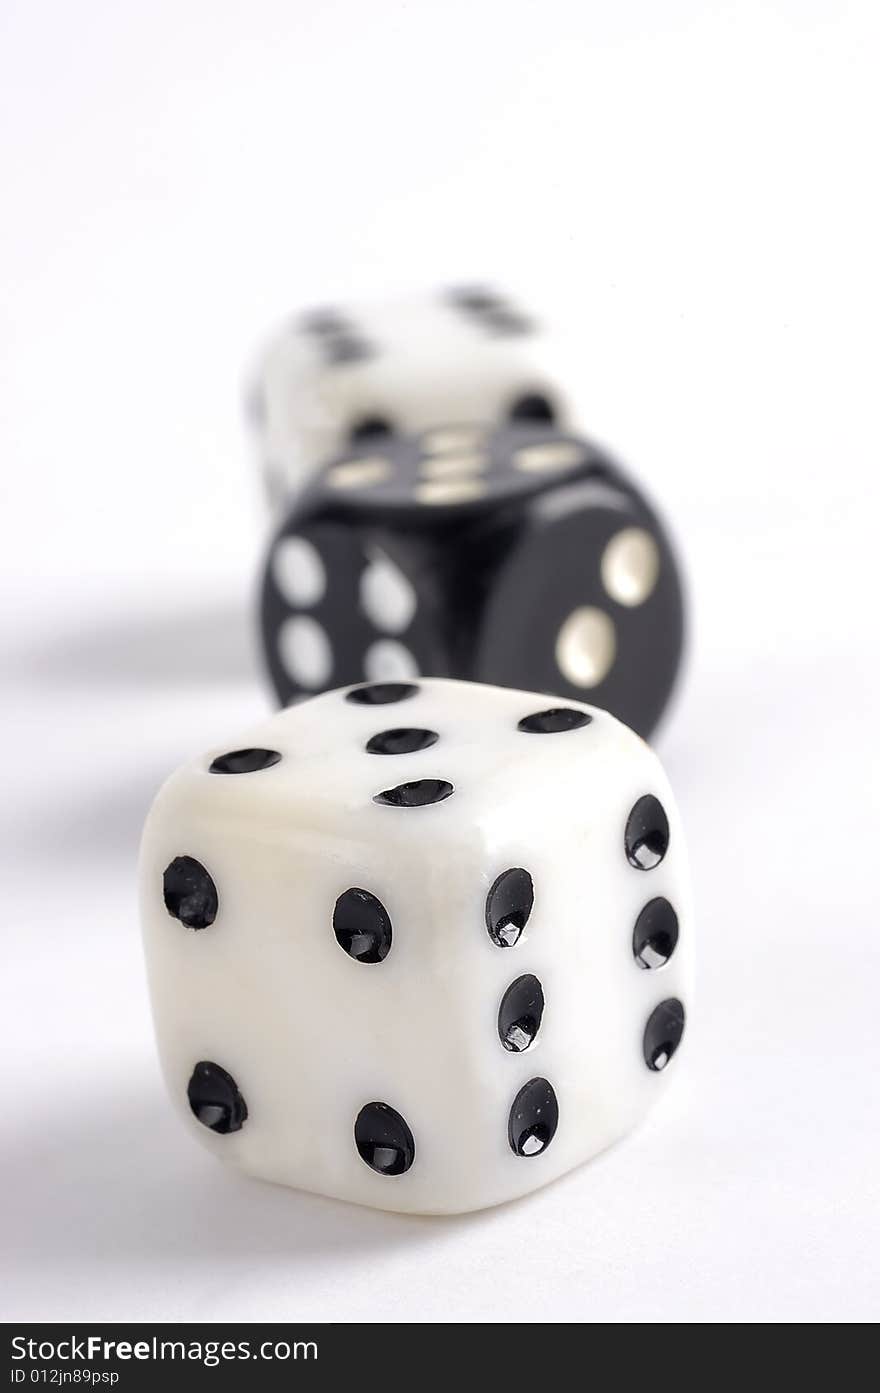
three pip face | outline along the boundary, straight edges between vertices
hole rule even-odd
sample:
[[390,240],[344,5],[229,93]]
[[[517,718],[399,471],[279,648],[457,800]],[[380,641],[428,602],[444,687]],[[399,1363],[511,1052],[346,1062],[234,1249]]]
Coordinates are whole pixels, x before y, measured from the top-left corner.
[[676,559],[664,523],[642,489],[612,457],[577,431],[551,346],[531,315],[498,291],[463,287],[373,311],[326,309],[297,317],[270,346],[251,394],[266,480],[280,519],[264,564],[260,618],[265,664],[281,705],[352,682],[410,680],[422,674],[549,691],[605,707],[647,737],[666,709],[681,661],[684,625],[682,591]]
[[529,313],[497,291],[469,286],[371,312],[327,307],[296,318],[269,347],[249,397],[268,489],[278,519],[261,578],[261,634],[280,713],[181,769],[160,792],[145,826],[140,875],[146,957],[161,1061],[172,1098],[192,1132],[224,1160],[256,1176],[385,1209],[442,1214],[494,1205],[537,1188],[603,1149],[632,1127],[661,1095],[684,1035],[691,1002],[692,925],[682,828],[665,774],[644,741],[664,712],[681,660],[684,610],[678,568],[663,521],[638,485],[608,453],[580,434],[546,344]]

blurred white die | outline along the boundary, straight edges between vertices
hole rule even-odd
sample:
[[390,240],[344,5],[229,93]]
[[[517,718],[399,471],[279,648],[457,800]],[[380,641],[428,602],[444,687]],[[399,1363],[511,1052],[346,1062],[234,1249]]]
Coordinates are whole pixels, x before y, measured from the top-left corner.
[[549,350],[534,321],[495,290],[465,287],[374,306],[315,310],[296,317],[267,346],[248,389],[247,404],[271,503],[278,508],[296,492],[318,466],[355,443],[393,433],[413,433],[437,426],[450,427],[450,448],[455,448],[455,433],[473,425],[519,419],[569,425],[569,411],[548,360]]
[[655,756],[638,736],[603,711],[538,695],[453,681],[426,680],[339,690],[287,709],[241,739],[180,769],[162,789],[149,816],[142,849],[141,896],[148,971],[162,1064],[172,1097],[190,1127],[217,1155],[256,1176],[373,1206],[412,1212],[451,1213],[493,1205],[540,1187],[607,1146],[637,1122],[664,1090],[691,1001],[691,916],[681,828],[667,781]]

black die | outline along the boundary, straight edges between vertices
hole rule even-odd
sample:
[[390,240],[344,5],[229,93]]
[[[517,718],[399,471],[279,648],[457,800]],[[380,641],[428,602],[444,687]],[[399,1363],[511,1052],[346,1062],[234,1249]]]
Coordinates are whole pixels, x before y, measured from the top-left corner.
[[643,735],[653,730],[666,705],[682,657],[683,607],[678,568],[661,521],[627,475],[597,447],[547,424],[513,423],[496,428],[452,424],[414,436],[366,440],[327,467],[299,499],[271,544],[263,582],[262,623],[267,665],[282,705],[325,689],[363,681],[406,681],[422,673],[546,691],[603,706]]

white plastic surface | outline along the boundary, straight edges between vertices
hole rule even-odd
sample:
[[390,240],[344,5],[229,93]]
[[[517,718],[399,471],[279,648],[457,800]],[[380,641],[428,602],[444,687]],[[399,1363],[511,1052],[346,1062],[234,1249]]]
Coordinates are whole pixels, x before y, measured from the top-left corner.
[[[880,104],[876,67],[880,14],[875,3],[605,4],[555,0],[540,9],[478,0],[460,23],[449,7],[346,0],[318,8],[271,0],[16,6],[1,44],[5,164],[3,393],[0,439],[9,506],[0,510],[4,681],[4,1100],[0,1313],[6,1321],[204,1321],[232,1321],[769,1322],[875,1321],[880,1307],[880,1078],[876,1061],[880,959],[873,829],[880,824],[876,507],[880,430],[875,394],[880,208],[872,178]],[[571,321],[579,417],[663,499],[686,562],[695,613],[686,676],[658,743],[684,815],[698,910],[698,995],[666,1101],[618,1146],[522,1201],[443,1221],[367,1209],[248,1179],[190,1143],[159,1080],[137,919],[134,868],[142,823],[161,780],[193,752],[211,748],[270,709],[254,650],[250,597],[266,526],[238,429],[241,355],[278,310],[327,294],[349,303],[478,271],[547,301],[554,335]]]
[[[554,402],[558,425],[572,424],[550,344],[537,323],[533,332],[512,336],[496,335],[449,300],[448,293],[439,287],[420,295],[340,309],[372,351],[364,360],[328,363],[320,337],[302,331],[302,316],[292,315],[265,348],[248,391],[253,430],[270,501],[279,508],[318,467],[346,450],[352,427],[366,418],[386,419],[398,433],[416,432],[433,427],[466,429],[469,424],[505,419],[513,403],[523,395],[542,394]],[[452,443],[438,441],[445,451]],[[513,309],[521,309],[514,296]]]
[[[654,1006],[672,996],[690,1006],[692,929],[682,836],[670,789],[655,754],[625,726],[593,707],[590,725],[549,735],[521,732],[517,721],[556,704],[545,696],[451,681],[424,680],[416,694],[392,705],[356,706],[336,691],[285,710],[224,748],[265,747],[283,754],[272,768],[230,777],[207,772],[217,749],[185,766],[165,784],[148,819],[142,852],[141,901],[153,1007],[164,1073],[171,1095],[193,1133],[221,1158],[256,1176],[377,1207],[425,1213],[458,1212],[497,1204],[543,1185],[609,1145],[646,1113],[678,1069],[678,1054],[662,1073],[649,1070],[642,1055],[643,1029]],[[352,1140],[355,1117],[371,1101],[386,1102],[405,1118],[415,1138],[416,1161],[404,1175],[381,1176],[362,1161]],[[353,886],[379,898],[393,921],[392,947],[383,962],[361,964],[338,946],[331,922],[336,899]],[[192,1117],[185,1090],[195,1063],[212,1060],[235,1077],[250,1114],[239,1132],[216,1136]],[[559,1102],[559,1128],[542,1155],[518,1157],[508,1143],[507,1118],[517,1091],[534,1076],[549,1079]],[[163,871],[178,856],[191,856],[207,868],[218,890],[219,910],[212,926],[193,931],[169,915],[162,900]],[[525,867],[534,881],[535,906],[516,946],[500,949],[485,928],[485,897],[498,876],[511,867]],[[532,1046],[517,1055],[502,1048],[496,1024],[501,996],[524,973],[537,975],[546,996],[543,1020]],[[632,868],[624,853],[624,827],[633,804],[649,792],[658,796],[670,819],[670,846],[664,861],[648,872]],[[632,930],[642,906],[660,894],[673,903],[681,921],[678,946],[666,965],[648,972],[633,959]],[[372,797],[390,786],[423,778],[449,780],[455,791],[441,803],[412,808],[378,806]],[[383,756],[364,751],[370,735],[404,725],[438,731],[438,743],[415,754]]]

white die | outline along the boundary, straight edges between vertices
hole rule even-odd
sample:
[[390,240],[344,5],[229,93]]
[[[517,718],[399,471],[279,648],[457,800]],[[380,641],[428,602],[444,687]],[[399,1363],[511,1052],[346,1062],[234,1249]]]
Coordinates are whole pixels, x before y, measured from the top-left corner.
[[303,313],[285,326],[265,349],[248,390],[247,403],[271,503],[278,508],[291,497],[317,467],[368,435],[370,423],[401,433],[414,433],[437,426],[448,426],[460,446],[468,426],[518,418],[569,424],[570,413],[550,367],[548,346],[532,320],[495,291],[466,288],[355,309],[328,309]]
[[691,1000],[691,914],[681,827],[666,777],[645,742],[604,711],[533,694],[442,679],[335,691],[283,711],[230,747],[183,766],[161,790],[147,822],[142,850],[141,891],[146,954],[159,1048],[168,1087],[189,1128],[219,1156],[255,1176],[377,1207],[423,1213],[452,1213],[493,1205],[542,1186],[609,1145],[638,1121],[663,1090]]

